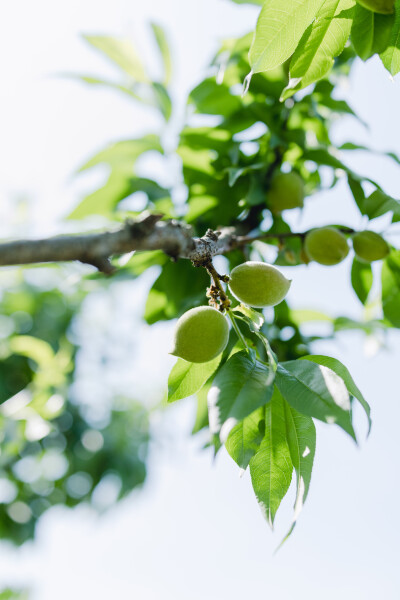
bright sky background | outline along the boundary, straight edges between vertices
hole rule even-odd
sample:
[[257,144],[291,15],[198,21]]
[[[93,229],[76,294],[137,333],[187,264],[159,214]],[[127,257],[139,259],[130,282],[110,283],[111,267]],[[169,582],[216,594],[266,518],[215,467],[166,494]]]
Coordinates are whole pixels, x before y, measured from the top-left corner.
[[[363,338],[357,334],[342,334],[334,345],[326,341],[314,350],[333,354],[347,365],[372,406],[374,422],[371,437],[358,448],[337,429],[318,424],[317,455],[309,498],[294,535],[276,556],[271,556],[289,521],[292,499],[285,501],[275,534],[271,534],[258,509],[247,474],[241,480],[236,465],[223,453],[213,466],[209,453],[201,451],[202,439],[188,437],[195,407],[190,400],[169,409],[154,425],[160,439],[152,452],[147,485],[100,519],[84,507],[71,511],[55,508],[40,521],[35,542],[17,550],[3,544],[0,548],[0,585],[32,586],[34,600],[137,598],[144,600],[214,600],[269,596],[284,600],[295,597],[311,600],[400,598],[398,530],[400,523],[398,501],[400,491],[398,425],[400,417],[398,379],[400,336],[395,332],[389,336],[388,348],[368,359]],[[44,1],[21,0],[0,6],[0,166],[0,235],[31,235],[62,230],[56,219],[102,179],[101,172],[74,179],[74,171],[93,153],[112,140],[137,135],[158,126],[158,121],[123,97],[106,90],[90,88],[55,76],[60,73],[113,74],[113,69],[80,39],[82,32],[133,36],[153,65],[154,54],[147,25],[152,19],[165,27],[172,42],[176,73],[173,87],[181,107],[187,92],[204,74],[204,68],[222,38],[245,33],[254,26],[257,10],[253,7],[238,6],[226,0],[154,0],[146,2],[92,0]],[[348,89],[340,91],[370,127],[368,132],[347,117],[336,128],[337,139],[364,142],[376,148],[400,152],[398,110],[400,103],[400,80],[392,82],[376,59],[356,66]],[[360,306],[348,285],[350,260],[331,270],[314,265],[286,271],[294,278],[289,299],[295,307],[317,307],[333,314],[360,315]],[[148,275],[145,285],[113,290],[110,300],[99,299],[93,319],[86,326],[86,346],[96,346],[119,314],[121,340],[130,335],[138,345],[137,310],[132,307],[134,298],[143,296],[155,273]],[[126,381],[144,402],[155,392],[143,386],[144,374],[159,375],[160,390],[172,363],[166,355],[172,323],[143,329],[134,367],[127,365]],[[335,221],[363,226],[344,186],[309,201],[310,209],[292,218],[299,228]],[[377,178],[394,196],[399,197],[399,169],[388,161],[359,154],[346,159],[354,167]],[[30,226],[15,224],[15,201],[28,197],[32,200],[25,208]],[[383,230],[387,223],[384,219],[376,222],[377,230]],[[365,431],[365,422],[360,414],[359,431]]]

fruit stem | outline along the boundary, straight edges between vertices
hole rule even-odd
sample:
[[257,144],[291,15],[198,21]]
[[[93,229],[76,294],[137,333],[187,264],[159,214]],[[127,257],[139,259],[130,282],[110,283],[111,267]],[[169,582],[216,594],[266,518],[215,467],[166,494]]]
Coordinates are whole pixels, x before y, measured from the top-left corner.
[[218,296],[220,303],[219,309],[222,313],[225,309],[228,311],[231,304],[230,300],[226,294],[222,286],[221,281],[226,281],[230,279],[225,276],[220,276],[213,265],[211,260],[204,265],[206,269],[213,281],[216,291],[216,295]]
[[233,316],[232,311],[228,310],[227,314],[230,319],[232,323],[232,325],[238,337],[242,343],[245,349],[249,352],[249,348],[247,343],[239,327],[236,322],[234,315]]

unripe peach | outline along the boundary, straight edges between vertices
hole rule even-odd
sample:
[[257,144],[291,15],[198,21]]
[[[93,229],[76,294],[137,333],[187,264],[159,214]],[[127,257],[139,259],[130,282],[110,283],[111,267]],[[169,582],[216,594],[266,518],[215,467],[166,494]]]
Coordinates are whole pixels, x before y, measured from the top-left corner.
[[339,231],[332,227],[323,227],[311,231],[306,235],[304,247],[306,252],[310,259],[320,264],[328,266],[336,265],[344,260],[349,252],[349,248],[346,237]]
[[394,10],[395,0],[356,0],[360,5],[369,10],[376,13],[385,14],[393,14]]
[[389,246],[385,240],[378,234],[372,231],[363,231],[355,234],[352,239],[353,243],[353,247],[356,255],[360,260],[367,262],[371,262],[385,258],[390,250]]
[[286,279],[284,275],[275,267],[266,263],[255,261],[249,261],[235,267],[230,274],[229,288],[233,295],[241,302],[249,306],[257,308],[261,308],[278,304],[284,299],[290,287],[291,281]]
[[289,173],[279,173],[273,176],[270,187],[268,191],[267,204],[273,214],[278,214],[287,209],[291,209],[299,207],[303,207],[304,193],[304,184],[302,178],[295,172],[293,171]]
[[180,317],[177,322],[174,334],[174,346],[170,354],[177,356],[189,362],[198,363],[208,362],[220,354],[225,348],[227,344],[229,335],[229,327],[228,322],[225,316],[217,310],[209,306],[201,306],[189,310]]

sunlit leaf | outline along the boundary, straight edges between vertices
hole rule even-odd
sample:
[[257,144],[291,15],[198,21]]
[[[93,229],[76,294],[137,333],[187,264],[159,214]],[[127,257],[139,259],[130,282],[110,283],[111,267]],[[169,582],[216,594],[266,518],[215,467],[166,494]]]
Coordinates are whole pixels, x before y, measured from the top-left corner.
[[326,0],[318,12],[315,20],[305,32],[291,60],[289,70],[289,83],[283,95],[283,99],[323,77],[333,66],[334,58],[342,52],[347,41],[350,33],[355,4],[355,0]]
[[168,402],[172,403],[176,401],[187,397],[199,391],[212,374],[216,371],[221,359],[221,354],[211,361],[204,363],[191,363],[179,358],[172,369],[169,376],[168,383]]
[[395,18],[388,43],[387,47],[380,55],[382,62],[385,67],[391,74],[393,76],[400,72],[400,0],[396,0],[395,7]]
[[314,417],[327,423],[338,425],[354,439],[356,439],[351,419],[351,403],[349,393],[342,379],[329,368],[306,361],[299,360],[280,363],[276,375],[276,385],[284,398],[297,411],[307,416]]
[[382,302],[383,312],[386,319],[396,327],[400,328],[400,250],[393,250],[383,262],[382,269]]
[[225,443],[225,446],[232,459],[237,463],[240,468],[245,469],[248,467],[250,460],[258,450],[265,434],[265,407],[260,407],[233,427]]
[[353,397],[357,399],[360,404],[363,408],[368,418],[369,430],[371,429],[371,412],[370,407],[363,395],[355,383],[349,371],[339,360],[332,357],[319,355],[309,355],[302,358],[301,360],[307,360],[329,368],[342,379],[348,391]]
[[271,382],[271,372],[269,366],[254,358],[250,357],[246,351],[242,351],[233,355],[219,371],[213,382],[208,395],[210,429],[212,433],[219,433],[223,427],[221,434],[222,439],[226,437],[232,427],[239,421],[243,419],[260,407],[266,404],[272,396],[273,386]]
[[370,264],[359,260],[355,257],[353,260],[351,272],[351,280],[353,288],[362,304],[366,302],[372,286],[373,280],[373,276],[372,269]]
[[151,23],[151,27],[158,47],[162,58],[164,69],[164,81],[165,85],[168,85],[170,81],[172,73],[172,63],[170,51],[168,42],[165,33],[163,29],[160,25],[155,23]]
[[137,52],[132,43],[129,39],[109,36],[105,36],[85,35],[84,38],[89,44],[104,54],[115,64],[136,81],[147,82],[148,78],[142,63]]
[[268,523],[272,528],[276,513],[282,500],[289,488],[292,476],[293,466],[287,439],[285,413],[283,400],[279,393],[275,393],[265,409],[265,436],[257,452],[250,461],[250,471],[253,488],[257,499]]
[[316,431],[312,418],[299,413],[283,399],[285,413],[286,431],[286,435],[291,458],[296,474],[296,495],[293,520],[290,530],[285,536],[284,541],[289,537],[293,530],[307,497],[309,490],[316,447]]
[[269,0],[262,5],[249,55],[252,74],[273,69],[287,60],[294,51],[303,34],[315,17],[323,3],[323,0],[289,0],[284,3],[280,0]]

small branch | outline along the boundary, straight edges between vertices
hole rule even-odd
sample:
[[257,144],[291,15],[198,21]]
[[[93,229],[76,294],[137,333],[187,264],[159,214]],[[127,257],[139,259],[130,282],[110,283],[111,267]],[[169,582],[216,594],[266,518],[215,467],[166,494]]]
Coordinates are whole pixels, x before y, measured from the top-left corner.
[[[292,238],[300,238],[304,239],[309,231],[304,232],[293,232],[273,233],[275,232],[260,233],[259,235],[247,236],[237,236],[235,240],[237,247],[243,246],[254,242],[255,241],[261,241],[270,239],[281,240]],[[337,227],[336,229],[341,232],[348,235],[356,232],[355,230],[349,227],[344,226],[342,227]]]

